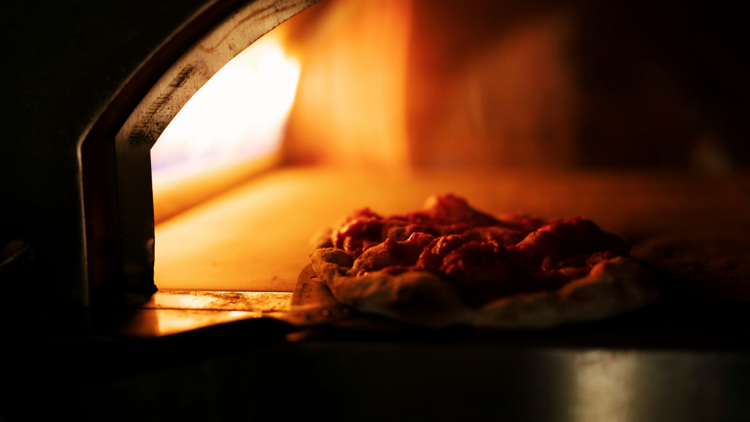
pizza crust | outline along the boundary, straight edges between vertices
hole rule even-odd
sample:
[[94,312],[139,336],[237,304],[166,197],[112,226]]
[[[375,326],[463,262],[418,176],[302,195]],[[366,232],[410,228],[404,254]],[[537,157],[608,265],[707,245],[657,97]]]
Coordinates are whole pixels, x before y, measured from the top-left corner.
[[653,274],[630,258],[617,257],[597,263],[587,276],[576,280],[556,290],[520,294],[498,299],[481,307],[474,316],[470,325],[503,328],[548,328],[565,323],[598,320],[642,308],[656,300],[660,292],[660,284]]
[[512,295],[494,300],[478,308],[467,307],[448,283],[434,274],[424,271],[412,271],[394,275],[380,271],[361,276],[348,275],[354,261],[344,250],[322,246],[311,253],[313,271],[329,286],[334,297],[340,302],[361,312],[381,315],[417,325],[437,328],[458,325],[511,329],[543,329],[567,323],[597,320],[638,309],[654,301],[660,293],[660,284],[653,274],[630,258],[618,257],[597,263],[586,276],[573,281],[558,289]]

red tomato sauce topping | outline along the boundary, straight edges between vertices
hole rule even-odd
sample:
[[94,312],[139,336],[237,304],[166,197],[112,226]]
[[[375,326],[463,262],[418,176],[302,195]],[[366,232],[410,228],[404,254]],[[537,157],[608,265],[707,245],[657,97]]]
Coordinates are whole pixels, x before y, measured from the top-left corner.
[[[334,246],[345,251],[356,260],[367,250],[378,245],[378,260],[354,267],[360,269],[358,275],[379,271],[396,274],[408,271],[428,271],[438,275],[454,287],[467,304],[478,306],[495,298],[522,292],[556,289],[576,279],[586,276],[592,267],[603,260],[619,256],[628,256],[629,248],[618,236],[603,231],[593,222],[576,217],[568,220],[550,220],[513,216],[499,219],[471,208],[463,198],[448,194],[429,198],[425,209],[415,212],[384,217],[367,208],[355,211],[330,236]],[[382,262],[384,266],[380,268],[377,262]]]

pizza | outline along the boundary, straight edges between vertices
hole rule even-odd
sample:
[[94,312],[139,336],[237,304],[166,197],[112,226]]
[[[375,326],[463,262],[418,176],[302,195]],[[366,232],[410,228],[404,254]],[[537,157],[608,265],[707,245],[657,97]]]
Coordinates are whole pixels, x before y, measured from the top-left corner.
[[422,326],[439,327],[458,325],[503,328],[547,328],[566,323],[596,320],[635,310],[653,302],[661,291],[655,275],[629,257],[629,247],[618,236],[603,231],[593,222],[578,217],[570,219],[547,219],[518,215],[493,216],[474,209],[463,198],[448,194],[430,197],[422,210],[383,217],[367,208],[354,211],[335,226],[315,238],[311,258],[313,271],[339,302],[364,314],[375,314]]

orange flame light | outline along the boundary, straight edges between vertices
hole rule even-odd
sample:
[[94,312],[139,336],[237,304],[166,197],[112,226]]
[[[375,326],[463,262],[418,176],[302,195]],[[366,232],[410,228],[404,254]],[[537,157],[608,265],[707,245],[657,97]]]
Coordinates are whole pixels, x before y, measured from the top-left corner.
[[289,113],[293,103],[300,72],[299,62],[285,53],[279,34],[275,31],[263,37],[237,56],[212,77],[185,105],[162,134],[151,151],[153,181],[155,186],[209,171],[270,155],[279,151]]

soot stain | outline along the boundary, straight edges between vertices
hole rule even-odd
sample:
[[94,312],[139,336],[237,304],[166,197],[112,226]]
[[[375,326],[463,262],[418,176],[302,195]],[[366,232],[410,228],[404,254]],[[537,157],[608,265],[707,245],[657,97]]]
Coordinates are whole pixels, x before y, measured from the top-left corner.
[[131,134],[128,138],[128,143],[132,146],[153,145],[156,141],[157,135],[161,133],[168,123],[156,117],[162,109],[171,102],[175,92],[186,84],[198,69],[195,65],[189,64],[182,69],[168,84],[169,89],[157,98],[157,99],[149,108],[143,119],[136,126]]

